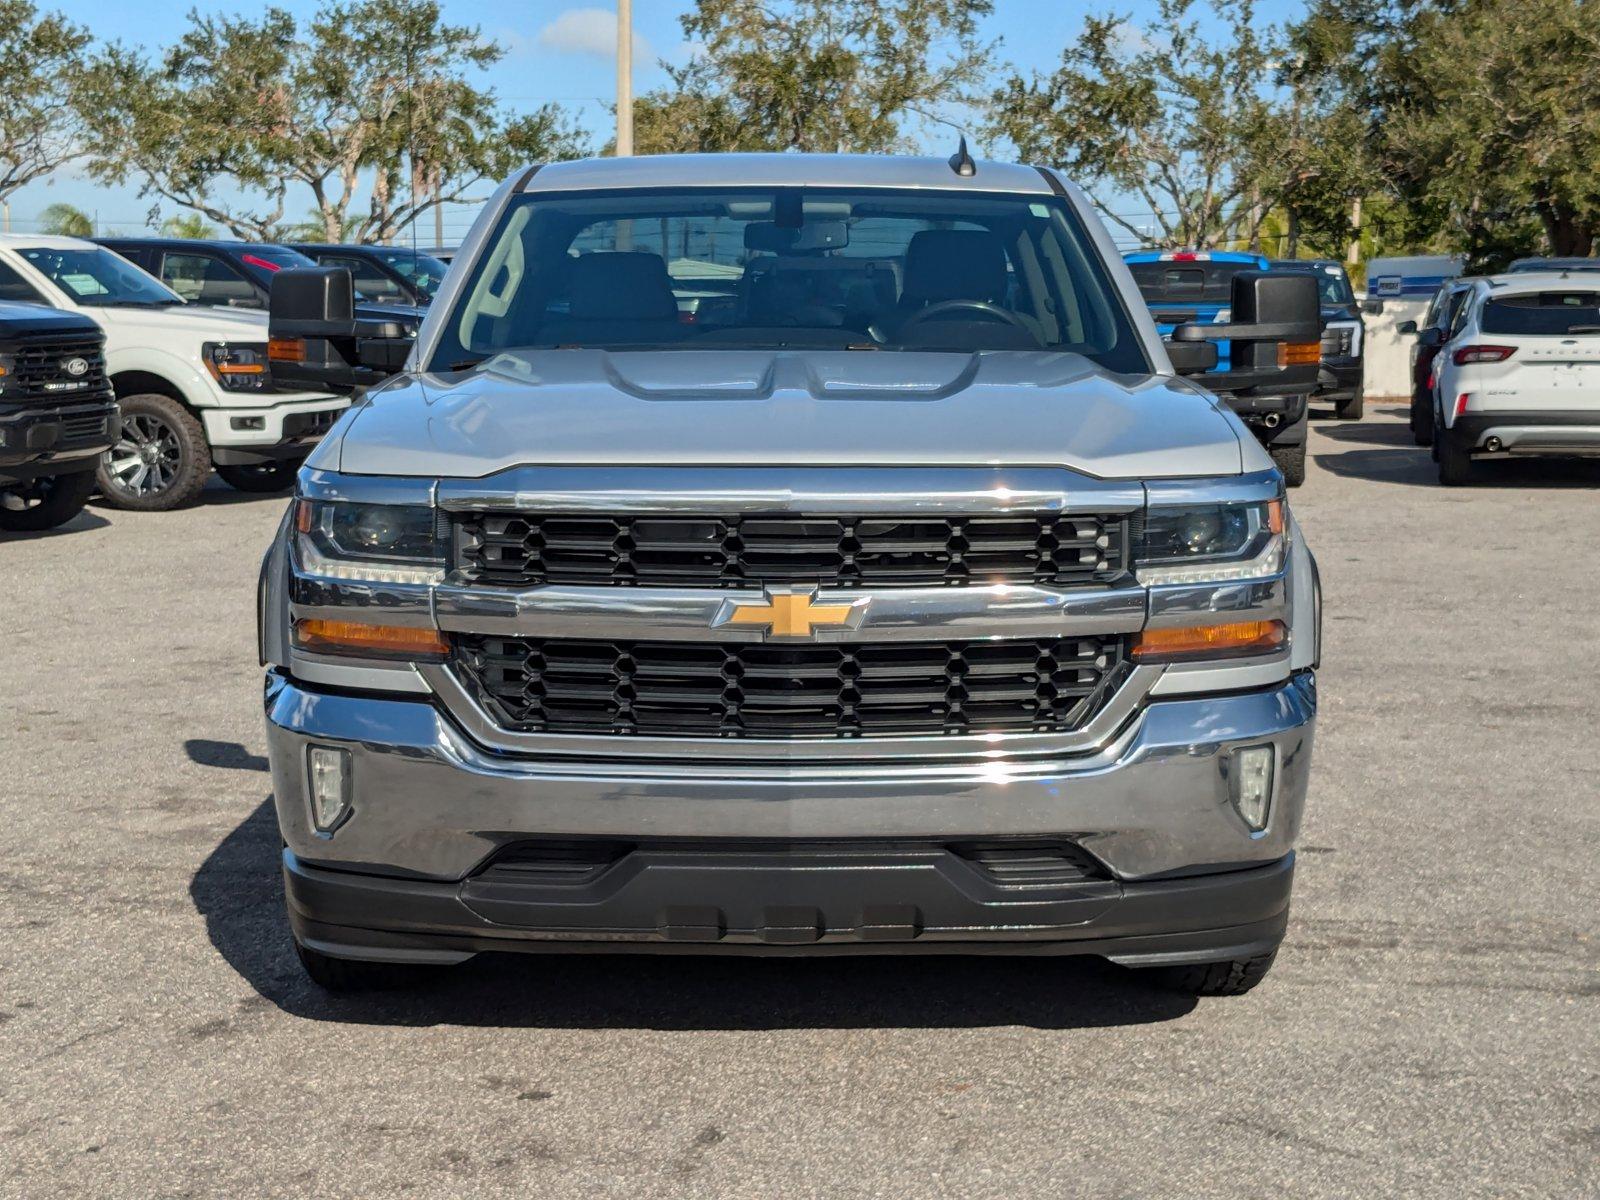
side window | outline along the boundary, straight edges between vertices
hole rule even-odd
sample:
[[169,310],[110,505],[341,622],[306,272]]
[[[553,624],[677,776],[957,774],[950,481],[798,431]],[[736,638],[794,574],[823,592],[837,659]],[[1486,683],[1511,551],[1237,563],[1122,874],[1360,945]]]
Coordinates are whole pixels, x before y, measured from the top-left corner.
[[214,255],[170,252],[163,255],[160,278],[187,302],[213,306],[260,307],[260,302],[253,284],[234,268]]
[[362,299],[371,301],[404,303],[409,302],[399,284],[385,274],[367,260],[353,257],[326,256],[320,259],[323,265],[347,268],[351,271],[355,289]]
[[34,304],[47,304],[46,300],[18,273],[4,262],[0,262],[0,301]]
[[1447,341],[1453,339],[1465,325],[1473,306],[1471,302],[1474,292],[1470,289],[1464,289],[1452,298],[1452,307],[1450,319],[1445,337]]

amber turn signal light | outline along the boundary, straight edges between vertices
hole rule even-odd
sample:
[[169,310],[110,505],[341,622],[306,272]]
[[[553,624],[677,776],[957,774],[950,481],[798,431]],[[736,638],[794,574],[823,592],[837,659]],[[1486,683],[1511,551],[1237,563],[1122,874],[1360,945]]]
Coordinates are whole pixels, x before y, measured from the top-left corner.
[[1264,620],[1215,625],[1152,629],[1136,635],[1129,653],[1135,662],[1161,662],[1234,657],[1270,653],[1282,648],[1287,643],[1287,629],[1282,621]]
[[294,622],[293,637],[296,648],[315,653],[424,660],[438,660],[446,656],[449,647],[442,634],[434,629],[371,624],[323,619],[307,618]]
[[274,338],[268,340],[268,360],[280,362],[303,363],[306,357],[306,349],[304,340],[299,338]]
[[1282,341],[1278,345],[1278,367],[1317,365],[1321,360],[1321,351],[1319,342],[1291,343]]

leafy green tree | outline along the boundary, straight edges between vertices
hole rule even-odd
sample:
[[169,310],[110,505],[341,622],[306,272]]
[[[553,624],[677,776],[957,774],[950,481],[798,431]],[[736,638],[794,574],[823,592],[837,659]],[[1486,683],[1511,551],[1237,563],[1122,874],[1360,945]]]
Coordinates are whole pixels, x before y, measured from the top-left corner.
[[49,174],[78,155],[79,120],[72,96],[90,38],[89,32],[57,14],[41,14],[31,0],[0,0],[0,202],[5,202],[24,185]]
[[[97,54],[81,88],[91,174],[106,182],[138,179],[146,192],[173,201],[244,237],[269,239],[279,234],[291,187],[309,189],[326,239],[386,239],[436,205],[463,199],[470,188],[503,166],[512,151],[545,157],[572,155],[580,136],[552,110],[545,121],[506,117],[492,91],[470,83],[471,74],[500,60],[504,51],[472,27],[444,24],[437,0],[357,0],[329,3],[304,25],[280,8],[245,17],[191,13],[189,28],[158,62],[119,44]],[[256,199],[236,206],[219,198],[223,192],[241,192]],[[364,214],[357,205],[364,186],[368,197]],[[543,145],[532,135],[541,129],[551,135]]]
[[217,228],[209,223],[198,212],[181,216],[170,216],[160,224],[160,232],[167,237],[207,240],[216,238],[218,234]]
[[725,150],[883,152],[908,148],[907,118],[941,120],[940,109],[969,102],[992,63],[994,46],[979,37],[979,22],[993,10],[992,0],[700,0],[680,19],[686,38],[701,48],[685,67],[668,67],[672,86],[640,96],[635,103],[635,146],[642,153]]
[[40,215],[40,232],[48,234],[84,238],[92,237],[95,231],[93,219],[81,210],[67,203],[57,202],[46,207]]
[[[990,99],[988,133],[1011,141],[1023,157],[1060,166],[1083,185],[1137,198],[1151,212],[1157,241],[1164,246],[1214,247],[1243,225],[1257,225],[1274,198],[1263,193],[1262,163],[1282,125],[1268,87],[1279,49],[1274,30],[1260,28],[1253,0],[1212,0],[1209,6],[1222,31],[1208,39],[1190,0],[1160,0],[1157,19],[1142,29],[1116,15],[1088,16],[1081,35],[1063,49],[1060,65],[1050,73],[1006,77]],[[1107,218],[1144,240],[1140,220],[1102,204]]]

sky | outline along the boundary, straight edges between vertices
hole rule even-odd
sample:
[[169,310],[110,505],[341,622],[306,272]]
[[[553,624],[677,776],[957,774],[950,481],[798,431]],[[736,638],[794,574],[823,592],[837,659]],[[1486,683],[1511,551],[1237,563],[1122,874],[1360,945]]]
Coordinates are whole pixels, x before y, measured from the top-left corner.
[[[474,0],[442,0],[447,22],[476,26],[508,51],[502,61],[482,74],[482,82],[493,88],[508,109],[525,112],[553,100],[575,110],[597,146],[609,137],[615,87],[613,59],[616,20],[614,3],[573,4],[564,0]],[[1052,68],[1067,41],[1076,36],[1085,14],[1113,10],[1143,21],[1155,13],[1155,0],[997,0],[995,14],[986,24],[987,36],[1000,38],[999,60],[1027,71]],[[207,13],[259,13],[263,4],[225,0],[149,0],[125,7],[100,0],[38,0],[40,8],[57,10],[91,29],[98,38],[156,51],[178,38],[193,7]],[[62,201],[90,213],[101,232],[144,233],[154,197],[140,197],[137,183],[107,188],[87,178],[79,166],[71,166],[20,191],[11,200],[11,228],[22,232],[35,228],[44,207]],[[643,92],[668,82],[659,60],[678,64],[692,53],[677,18],[692,5],[689,0],[634,0],[635,91]],[[445,216],[446,241],[458,240],[471,220],[470,208],[451,208]],[[273,0],[296,15],[307,19],[323,6],[319,0]],[[310,217],[310,193],[291,198],[290,219]],[[942,151],[944,131],[934,128],[928,149]],[[181,215],[184,210],[164,204],[159,216]],[[425,218],[422,240],[432,241],[432,220]]]

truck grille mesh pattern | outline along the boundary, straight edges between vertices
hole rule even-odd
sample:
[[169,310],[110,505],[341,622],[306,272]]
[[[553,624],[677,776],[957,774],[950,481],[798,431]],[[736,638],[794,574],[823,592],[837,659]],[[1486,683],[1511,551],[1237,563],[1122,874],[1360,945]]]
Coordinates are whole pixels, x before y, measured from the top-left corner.
[[1127,519],[1119,515],[1024,514],[989,517],[856,517],[803,515],[609,516],[487,512],[471,514],[457,521],[457,566],[472,583],[523,587],[548,583],[597,586],[626,585],[733,588],[801,584],[835,587],[969,585],[1006,582],[1066,586],[1110,583],[1127,568]]
[[[101,339],[95,335],[82,336],[21,344],[7,353],[14,359],[15,365],[4,393],[4,401],[48,399],[58,401],[64,405],[109,392]],[[75,376],[68,374],[63,365],[74,358],[81,358],[89,365],[86,374]]]
[[1095,708],[1125,650],[1120,637],[965,642],[801,645],[586,641],[456,635],[455,662],[501,725],[520,731],[714,737],[851,737],[884,734],[956,734],[999,730],[1058,731],[1077,728]]

